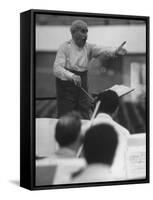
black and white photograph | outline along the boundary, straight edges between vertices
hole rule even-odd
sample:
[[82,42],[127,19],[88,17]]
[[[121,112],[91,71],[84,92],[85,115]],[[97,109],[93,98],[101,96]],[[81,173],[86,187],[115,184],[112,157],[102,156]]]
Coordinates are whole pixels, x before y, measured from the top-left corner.
[[149,85],[148,74],[149,70],[148,23],[148,17],[142,16],[135,16],[65,12],[39,11],[35,10],[33,16],[34,37],[33,48],[33,86],[34,98],[33,105],[33,135],[34,141],[32,142],[33,154],[33,164],[34,188],[42,189],[46,187],[53,188],[78,187],[136,183],[145,183],[149,180],[148,169],[149,163],[148,156],[149,142],[148,111],[149,101],[148,97]]
[[36,14],[36,58],[36,100],[35,102],[36,110],[36,186],[64,184],[103,182],[129,180],[146,179],[146,69],[146,21],[142,19],[119,18],[104,16],[96,17],[92,16],[88,17],[84,16],[71,16],[59,14]]

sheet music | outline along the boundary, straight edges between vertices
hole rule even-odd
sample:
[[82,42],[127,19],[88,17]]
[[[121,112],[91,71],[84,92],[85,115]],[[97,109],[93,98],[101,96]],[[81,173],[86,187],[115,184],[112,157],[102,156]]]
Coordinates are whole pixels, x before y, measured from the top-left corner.
[[127,159],[127,177],[128,179],[141,178],[145,178],[146,176],[146,147],[144,146],[137,146],[133,147],[135,146],[128,148]]
[[112,87],[108,89],[111,90],[115,91],[118,95],[120,97],[129,93],[135,90],[134,89],[134,88],[129,87],[124,85],[119,85],[117,84]]

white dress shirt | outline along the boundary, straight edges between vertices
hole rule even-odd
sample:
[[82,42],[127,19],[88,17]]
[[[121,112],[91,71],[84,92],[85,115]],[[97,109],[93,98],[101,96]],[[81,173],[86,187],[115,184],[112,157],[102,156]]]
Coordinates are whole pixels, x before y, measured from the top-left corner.
[[68,70],[72,70],[82,72],[88,70],[88,65],[90,61],[93,57],[96,57],[102,54],[108,55],[112,57],[113,56],[115,56],[115,49],[111,48],[97,47],[96,45],[87,43],[85,45],[83,48],[79,48],[74,42],[73,40],[70,40],[61,45],[58,50],[54,64],[53,69],[54,75],[58,78],[62,80],[71,80],[72,78],[73,73]]
[[100,182],[113,181],[116,179],[113,176],[113,175],[111,171],[110,167],[102,164],[94,163],[96,164],[91,164],[87,165],[87,167],[78,175],[74,178],[70,180],[70,183],[85,183]]

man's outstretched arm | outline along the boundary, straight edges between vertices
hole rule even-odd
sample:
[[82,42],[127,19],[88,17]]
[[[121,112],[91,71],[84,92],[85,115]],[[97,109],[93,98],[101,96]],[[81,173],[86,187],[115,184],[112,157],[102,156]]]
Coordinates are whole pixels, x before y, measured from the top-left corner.
[[127,50],[124,48],[122,47],[125,45],[126,41],[125,41],[118,47],[98,47],[97,45],[89,44],[90,51],[91,53],[91,57],[97,58],[98,57],[103,57],[101,58],[105,57],[103,58],[107,57],[109,58],[110,57],[115,57],[120,55],[122,56],[126,54],[127,54]]

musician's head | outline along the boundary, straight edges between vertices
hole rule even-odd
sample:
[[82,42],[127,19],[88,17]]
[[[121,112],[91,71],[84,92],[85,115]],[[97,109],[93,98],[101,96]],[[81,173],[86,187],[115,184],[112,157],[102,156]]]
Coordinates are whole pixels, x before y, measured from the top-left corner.
[[101,103],[99,109],[98,113],[99,112],[106,113],[110,115],[112,115],[116,112],[118,107],[119,107],[119,97],[115,91],[111,90],[107,90],[103,92],[98,95],[98,101],[99,99]]
[[104,124],[106,123],[102,124],[101,124],[93,126],[89,129],[87,131],[85,135],[84,142],[84,155],[86,160],[88,164],[103,164],[109,166],[111,166],[113,162],[118,143],[118,135],[114,127],[109,124]]
[[60,118],[59,119],[56,125],[55,132],[55,138],[60,147],[65,147],[74,148],[78,148],[75,146],[79,145],[80,138],[81,122],[80,116],[79,113],[75,112],[71,112],[65,115]]
[[70,28],[72,36],[73,39],[75,43],[79,48],[83,48],[85,44],[87,39],[88,27],[86,23],[87,22],[85,22],[81,20],[74,20],[76,21],[72,22],[71,28]]

